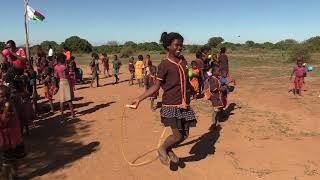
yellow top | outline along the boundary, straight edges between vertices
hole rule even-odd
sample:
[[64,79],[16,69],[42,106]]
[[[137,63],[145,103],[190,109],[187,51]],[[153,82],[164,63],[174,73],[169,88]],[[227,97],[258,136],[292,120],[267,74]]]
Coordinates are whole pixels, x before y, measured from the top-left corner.
[[6,102],[4,106],[6,107],[4,108],[9,108],[10,103],[8,102]]
[[136,79],[142,79],[143,77],[143,70],[145,67],[144,63],[142,62],[144,61],[137,61],[135,65],[135,69]]

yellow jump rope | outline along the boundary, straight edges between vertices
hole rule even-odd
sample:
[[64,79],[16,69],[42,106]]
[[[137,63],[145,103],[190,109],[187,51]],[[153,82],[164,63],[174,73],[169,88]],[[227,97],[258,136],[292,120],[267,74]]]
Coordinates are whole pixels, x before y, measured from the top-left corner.
[[[133,161],[129,161],[124,151],[124,139],[125,135],[124,134],[126,111],[127,108],[131,108],[136,109],[136,107],[132,105],[126,105],[123,110],[123,112],[121,120],[121,141],[120,143],[121,151],[123,158],[127,163],[129,166],[136,167],[143,166],[151,163],[157,160],[158,158],[157,150],[158,150],[161,145],[162,141],[164,138],[164,136],[168,128],[165,127],[162,132],[160,137],[159,138],[158,143],[156,149],[151,150],[139,156],[134,160]],[[155,151],[156,151],[156,157],[152,158],[140,163],[136,163],[138,160],[149,154]],[[194,137],[199,137],[199,135],[194,135],[196,136],[189,137],[189,139],[196,138]],[[196,105],[197,110],[199,111],[199,109]]]
[[[149,164],[157,160],[158,158],[158,156],[157,151],[160,146],[166,132],[167,128],[164,128],[160,137],[158,141],[158,144],[156,149],[151,150],[146,153],[143,154],[138,157],[133,161],[129,161],[125,154],[124,149],[124,133],[125,123],[125,119],[126,109],[130,106],[126,106],[125,108],[124,106],[121,122],[121,152],[124,159],[130,166],[137,167]],[[150,153],[154,151],[156,151],[156,157],[152,158],[140,163],[136,163],[138,160]]]

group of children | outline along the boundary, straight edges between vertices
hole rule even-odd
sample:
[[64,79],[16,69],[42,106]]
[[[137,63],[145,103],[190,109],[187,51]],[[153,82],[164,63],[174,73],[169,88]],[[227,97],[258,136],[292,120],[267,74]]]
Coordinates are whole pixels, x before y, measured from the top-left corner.
[[52,103],[53,97],[59,90],[61,114],[64,115],[64,102],[68,102],[71,112],[72,119],[74,118],[73,105],[72,106],[73,93],[77,79],[82,81],[82,74],[76,66],[75,58],[71,56],[67,61],[67,56],[62,53],[58,53],[54,56],[46,56],[41,47],[38,48],[36,63],[37,73],[33,67],[33,58],[27,60],[24,49],[16,47],[15,42],[10,39],[6,44],[5,48],[0,55],[0,140],[0,154],[3,154],[4,159],[15,159],[25,157],[24,145],[22,135],[24,134],[29,135],[29,125],[38,116],[38,98],[37,85],[43,85],[43,94],[50,104],[51,112],[55,111]]
[[[91,73],[92,73],[91,88],[95,80],[98,88],[100,86],[99,83],[99,74],[101,73],[100,69],[100,65],[99,58],[100,60],[98,53],[92,53],[92,56],[91,54],[92,59],[90,63]],[[119,72],[120,68],[122,65],[121,61],[119,60],[117,55],[114,55],[114,58],[112,62],[113,68],[113,75],[115,78],[115,82],[112,84],[118,84],[120,79],[119,78]],[[104,76],[107,77],[111,77],[111,76],[109,72],[109,58],[106,53],[102,53],[102,58],[101,60],[103,67]]]
[[[130,74],[129,86],[134,85],[134,81],[135,79],[140,87],[144,87],[148,89],[154,85],[156,79],[157,67],[152,65],[152,61],[150,59],[150,55],[146,55],[144,59],[143,55],[139,55],[136,63],[134,57],[130,57],[128,61],[128,70]],[[92,53],[91,58],[90,66],[92,74],[91,87],[93,86],[94,81],[96,81],[96,86],[98,87],[100,86],[99,81],[99,74],[101,73],[100,68],[100,58],[98,53]],[[116,54],[115,54],[112,62],[113,70],[113,75],[115,78],[115,82],[112,84],[118,84],[120,79],[119,78],[119,74],[120,68],[122,65],[122,63]],[[102,53],[101,63],[102,63],[104,69],[104,73],[105,77],[111,77],[109,73],[109,58],[106,53]],[[153,94],[150,98],[151,104],[151,108],[155,111],[154,101],[158,96],[159,92]]]
[[[81,69],[77,67],[74,56],[72,56],[69,50],[64,53],[65,54],[59,53],[49,58],[43,53],[41,53],[41,47],[39,47],[38,54],[38,60],[36,66],[37,66],[39,83],[40,85],[43,81],[43,90],[44,96],[48,101],[50,105],[51,110],[52,114],[54,112],[53,101],[53,96],[57,94],[59,89],[61,93],[59,94],[60,98],[60,103],[62,104],[67,101],[71,101],[74,97],[74,91],[76,91],[76,86],[77,81],[82,81],[83,74]],[[61,86],[62,82],[61,79],[67,79],[68,82],[67,87],[64,83],[62,88]],[[63,113],[63,105],[60,105],[62,115]],[[72,118],[73,116],[73,108],[70,104],[70,108],[72,112]]]
[[26,63],[25,53],[22,48],[17,48],[15,42],[10,39],[6,44],[5,48],[0,55],[0,121],[0,154],[2,155],[0,161],[13,160],[23,158],[25,154],[24,142],[22,136],[24,134],[29,134],[29,123],[33,121],[35,117],[35,113],[37,109],[36,101],[35,100],[37,95],[36,90],[36,81],[37,77],[35,72],[29,63]]
[[[134,79],[136,79],[138,83],[139,87],[145,87],[146,91],[154,85],[156,80],[157,68],[156,66],[152,65],[152,63],[150,55],[146,55],[145,61],[143,55],[138,55],[138,61],[134,63],[134,57],[130,57],[128,63],[128,68],[130,75],[129,86],[134,85]],[[156,105],[155,107],[154,102],[158,97],[160,92],[156,92],[150,96],[150,106],[152,110],[156,110]]]

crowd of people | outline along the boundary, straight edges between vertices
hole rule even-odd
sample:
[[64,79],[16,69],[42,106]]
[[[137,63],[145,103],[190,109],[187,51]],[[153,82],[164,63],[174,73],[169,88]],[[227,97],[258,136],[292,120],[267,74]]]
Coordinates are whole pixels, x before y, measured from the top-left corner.
[[[63,53],[55,53],[50,46],[48,53],[44,52],[41,46],[38,46],[37,51],[36,58],[31,57],[27,59],[25,50],[22,48],[17,48],[16,44],[13,40],[9,40],[0,54],[0,101],[1,105],[0,118],[0,151],[2,161],[22,158],[26,155],[23,136],[29,134],[29,127],[34,120],[38,117],[39,110],[38,106],[39,94],[37,86],[41,85],[43,90],[43,94],[50,106],[51,112],[55,111],[53,104],[53,96],[59,92],[60,109],[63,120],[64,114],[64,103],[68,103],[71,114],[71,118],[75,118],[72,101],[74,97],[75,83],[82,80],[82,74],[80,69],[76,67],[75,58],[71,55],[71,51],[65,48]],[[36,71],[34,68],[36,65]]]
[[[167,127],[171,127],[173,134],[166,139],[158,151],[160,160],[164,165],[170,162],[177,162],[178,158],[172,150],[176,146],[188,137],[190,127],[195,127],[197,122],[195,116],[195,114],[190,106],[191,96],[194,101],[203,97],[212,103],[213,109],[212,121],[215,126],[226,116],[225,111],[228,102],[227,100],[228,94],[234,90],[235,81],[230,79],[228,56],[226,54],[226,48],[222,47],[216,55],[211,55],[212,49],[206,46],[199,49],[195,55],[196,59],[189,64],[181,53],[183,45],[183,37],[177,33],[164,33],[161,38],[162,45],[168,52],[166,58],[162,61],[158,67],[152,64],[150,55],[138,55],[137,62],[133,57],[129,57],[128,63],[129,81],[129,86],[134,85],[136,80],[139,88],[145,88],[145,93],[134,100],[129,107],[137,108],[140,102],[146,98],[150,99],[150,107],[153,111],[157,109],[157,105],[154,104],[159,95],[160,86],[163,89],[162,102],[160,113],[162,123]],[[92,53],[92,60],[90,63],[92,77],[91,88],[95,80],[99,88],[100,61],[103,66],[104,77],[111,77],[109,73],[109,58],[106,53],[101,55],[101,61],[98,53]],[[123,66],[117,55],[114,55],[112,60],[113,74],[115,80],[114,85],[119,83],[119,70]]]
[[[129,86],[134,85],[136,80],[139,88],[145,88],[145,92],[131,103],[131,107],[137,108],[144,99],[150,99],[150,107],[154,112],[158,107],[154,104],[159,95],[159,89],[163,88],[162,105],[160,110],[161,122],[172,130],[172,134],[168,136],[158,151],[160,161],[164,164],[175,163],[179,161],[178,156],[172,150],[188,137],[190,128],[196,126],[197,122],[195,114],[190,105],[191,100],[203,98],[211,102],[213,109],[212,121],[215,128],[226,115],[225,110],[228,103],[228,94],[234,91],[235,81],[230,78],[229,63],[225,47],[221,48],[219,52],[213,56],[211,48],[204,46],[196,52],[195,59],[189,64],[182,54],[184,37],[177,33],[162,33],[161,42],[167,51],[166,58],[157,66],[153,65],[150,55],[139,55],[137,61],[131,56],[128,61]],[[5,158],[21,158],[25,156],[23,135],[29,135],[29,125],[38,115],[38,90],[37,86],[42,85],[44,96],[49,104],[51,112],[55,111],[53,104],[53,96],[58,93],[60,104],[60,111],[63,119],[65,103],[70,107],[71,119],[75,117],[73,105],[75,86],[78,81],[82,81],[83,72],[76,64],[75,58],[66,46],[63,53],[55,53],[51,46],[46,54],[40,45],[37,49],[37,57],[28,59],[23,48],[17,48],[14,41],[10,40],[6,43],[5,49],[0,54],[0,101],[1,105],[0,124],[0,145]],[[110,77],[109,56],[105,54],[92,53],[90,65],[92,77],[91,82],[92,88],[94,81],[99,88],[100,63],[103,67],[103,73],[105,77]],[[294,93],[301,94],[305,70],[300,59],[292,72],[296,75]],[[115,79],[114,86],[120,82],[119,73],[122,63],[116,54],[111,62],[113,69],[113,75]]]

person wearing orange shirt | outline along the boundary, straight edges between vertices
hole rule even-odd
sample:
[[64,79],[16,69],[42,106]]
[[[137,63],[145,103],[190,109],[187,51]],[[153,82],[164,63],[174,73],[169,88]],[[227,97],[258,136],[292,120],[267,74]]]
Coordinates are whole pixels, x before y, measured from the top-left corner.
[[71,58],[72,54],[70,50],[66,47],[64,47],[64,54],[66,57],[66,59],[67,63],[71,61]]
[[192,91],[193,99],[197,99],[197,96],[199,92],[199,83],[200,73],[200,69],[198,67],[198,63],[196,61],[192,61],[191,63],[191,67],[189,69],[190,72],[192,72],[192,77],[188,77],[190,78],[190,83],[192,87]]

